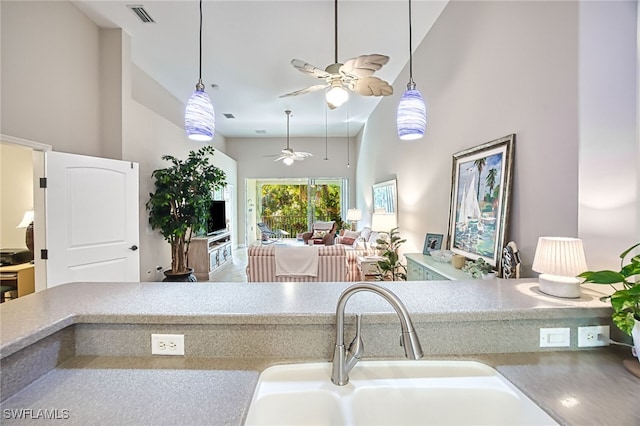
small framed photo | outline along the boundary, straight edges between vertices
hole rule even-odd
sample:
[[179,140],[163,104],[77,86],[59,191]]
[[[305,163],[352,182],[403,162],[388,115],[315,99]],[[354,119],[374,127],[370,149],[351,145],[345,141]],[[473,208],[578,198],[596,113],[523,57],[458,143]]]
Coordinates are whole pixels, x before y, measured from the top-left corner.
[[442,248],[443,234],[439,234],[427,233],[425,239],[423,251],[423,255],[430,255],[431,250],[439,250]]

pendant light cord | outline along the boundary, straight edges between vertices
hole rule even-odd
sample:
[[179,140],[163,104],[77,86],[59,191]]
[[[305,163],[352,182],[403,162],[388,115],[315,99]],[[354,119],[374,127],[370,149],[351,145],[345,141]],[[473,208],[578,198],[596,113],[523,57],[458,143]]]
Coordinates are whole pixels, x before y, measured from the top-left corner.
[[410,76],[409,82],[407,86],[410,90],[415,88],[415,84],[413,80],[412,67],[412,15],[411,0],[409,0],[409,53],[410,55],[409,60],[410,70],[409,68]]
[[335,48],[334,57],[334,63],[338,63],[338,0],[335,0],[334,5],[335,26],[334,27]]
[[199,80],[196,86],[196,90],[204,91],[204,86],[202,82],[202,25],[203,20],[202,5],[202,0],[200,0],[199,7],[200,18],[199,27]]

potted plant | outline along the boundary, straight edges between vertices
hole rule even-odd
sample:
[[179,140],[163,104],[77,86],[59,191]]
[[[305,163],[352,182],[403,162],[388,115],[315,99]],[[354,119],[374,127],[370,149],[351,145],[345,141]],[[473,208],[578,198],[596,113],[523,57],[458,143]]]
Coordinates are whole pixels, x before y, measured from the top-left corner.
[[376,240],[377,246],[377,250],[382,253],[383,260],[378,261],[377,264],[379,271],[377,278],[380,280],[389,280],[393,281],[402,280],[406,280],[406,267],[401,263],[398,251],[399,247],[407,240],[399,236],[398,228],[394,228],[388,233],[382,233],[383,236]]
[[462,268],[462,272],[463,271],[469,274],[474,278],[478,278],[489,279],[495,278],[495,272],[492,265],[491,265],[482,258],[481,257],[476,260],[467,262]]
[[[621,268],[619,272],[609,270],[593,271],[585,271],[578,276],[585,279],[584,283],[605,284],[610,284],[615,290],[611,295],[601,297],[603,301],[609,300],[613,309],[612,319],[615,325],[622,331],[633,338],[636,351],[636,356],[640,357],[640,254],[630,255],[633,250],[640,246],[639,242],[620,254],[620,262]],[[630,256],[628,265],[624,263],[627,256]],[[618,283],[618,288],[613,285]]]
[[221,169],[209,163],[209,156],[215,154],[212,146],[205,146],[196,151],[190,151],[188,158],[184,161],[170,155],[164,155],[162,159],[171,162],[170,167],[154,170],[152,176],[155,180],[155,192],[151,193],[146,206],[149,211],[149,223],[153,229],[158,229],[171,246],[171,269],[164,272],[167,281],[195,281],[195,276],[191,274],[192,269],[188,267],[189,246],[192,236],[204,229],[213,192],[226,185],[226,175]]

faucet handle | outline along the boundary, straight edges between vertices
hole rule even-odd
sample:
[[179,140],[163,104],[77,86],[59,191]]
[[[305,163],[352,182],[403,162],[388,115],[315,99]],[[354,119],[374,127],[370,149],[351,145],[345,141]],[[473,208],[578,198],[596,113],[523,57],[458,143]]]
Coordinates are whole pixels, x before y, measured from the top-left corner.
[[361,337],[361,326],[362,314],[356,314],[356,333],[354,338],[350,344],[348,350],[348,352],[352,354],[355,359],[358,360],[364,351],[364,346],[363,341]]

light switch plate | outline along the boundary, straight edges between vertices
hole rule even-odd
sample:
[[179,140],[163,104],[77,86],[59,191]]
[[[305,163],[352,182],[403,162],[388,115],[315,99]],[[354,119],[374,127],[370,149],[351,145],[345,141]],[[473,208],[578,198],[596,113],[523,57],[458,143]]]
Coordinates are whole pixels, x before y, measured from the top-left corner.
[[539,347],[570,347],[570,328],[540,328],[540,340]]

